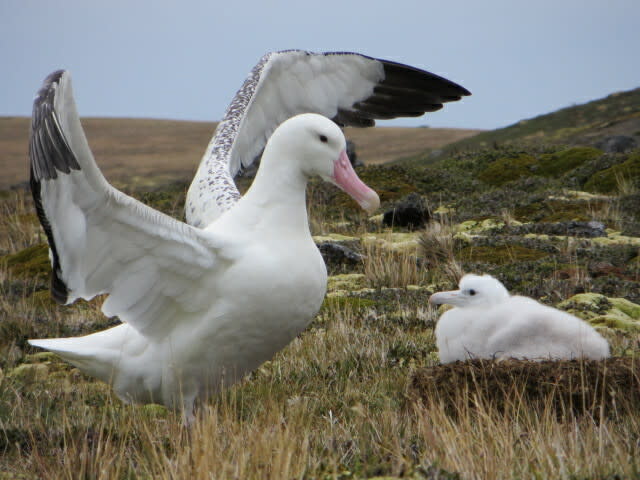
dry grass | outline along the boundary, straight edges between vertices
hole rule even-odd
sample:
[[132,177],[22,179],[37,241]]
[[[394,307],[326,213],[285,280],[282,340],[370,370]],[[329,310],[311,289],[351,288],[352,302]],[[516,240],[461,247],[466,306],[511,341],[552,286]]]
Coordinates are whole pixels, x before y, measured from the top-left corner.
[[404,288],[410,285],[417,285],[424,284],[427,278],[427,272],[418,260],[416,253],[410,250],[394,250],[386,247],[376,242],[370,242],[365,244],[364,249],[364,273],[369,286],[375,288],[387,287],[396,288]]
[[450,219],[445,217],[442,221],[431,221],[426,227],[420,238],[420,251],[421,255],[424,259],[425,267],[431,274],[431,280],[435,282],[445,282],[451,284],[457,285],[459,280],[464,274],[462,267],[456,257],[459,247],[455,237],[456,232],[452,224]]
[[17,252],[25,248],[32,246],[41,242],[44,236],[34,210],[30,193],[21,189],[8,192],[1,192],[6,198],[0,198],[0,255],[12,252]]
[[[435,312],[425,307],[425,300],[402,288],[391,291],[391,300],[383,295],[385,288],[427,283],[437,276],[455,283],[459,274],[451,224],[432,224],[424,235],[432,253],[429,270],[417,263],[415,252],[392,252],[370,242],[364,267],[370,285],[382,290],[372,300],[349,297],[329,300],[307,330],[276,356],[237,385],[201,404],[198,420],[190,430],[182,427],[180,417],[157,406],[127,406],[115,398],[107,386],[96,382],[51,356],[34,357],[26,338],[75,335],[103,329],[109,324],[99,311],[99,301],[63,307],[47,303],[46,281],[21,277],[0,262],[0,369],[0,473],[0,477],[25,478],[283,479],[288,478],[352,479],[380,476],[411,478],[520,478],[600,478],[609,476],[638,477],[640,416],[636,410],[599,418],[587,415],[558,418],[551,409],[533,409],[525,401],[510,403],[507,409],[498,410],[480,397],[476,403],[459,394],[454,411],[436,396],[417,403],[409,396],[412,374],[419,368],[436,366],[433,330]],[[2,201],[0,248],[11,253],[42,241],[27,194],[15,192]],[[321,207],[311,213],[318,231],[327,232],[331,225]],[[638,349],[634,339],[615,340],[614,351]],[[358,223],[339,228],[346,234],[358,235],[363,227]],[[26,370],[16,375],[23,363]]]

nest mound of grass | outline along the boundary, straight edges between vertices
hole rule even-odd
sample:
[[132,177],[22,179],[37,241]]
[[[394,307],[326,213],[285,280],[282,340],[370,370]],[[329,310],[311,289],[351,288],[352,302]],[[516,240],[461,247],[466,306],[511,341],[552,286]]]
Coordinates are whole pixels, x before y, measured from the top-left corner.
[[502,412],[531,407],[545,409],[551,408],[558,417],[571,415],[613,416],[640,409],[640,360],[630,357],[619,357],[598,361],[590,360],[544,361],[538,362],[512,359],[504,361],[472,360],[422,368],[415,371],[409,383],[409,397],[413,402],[442,403],[449,414],[456,415],[466,408],[479,405],[488,406]]

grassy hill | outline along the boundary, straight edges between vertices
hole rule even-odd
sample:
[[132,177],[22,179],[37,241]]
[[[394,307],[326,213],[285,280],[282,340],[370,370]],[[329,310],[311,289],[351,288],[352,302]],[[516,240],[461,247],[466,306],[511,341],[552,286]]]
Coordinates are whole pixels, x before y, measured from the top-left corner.
[[[482,132],[477,135],[448,144],[442,153],[489,148],[504,145],[527,145],[532,146],[551,145],[594,145],[604,137],[614,135],[625,135],[633,137],[640,145],[640,87],[633,90],[615,93],[603,98],[580,105],[575,105],[529,119],[523,120],[503,128]],[[413,161],[425,161],[430,152],[426,152],[409,160]]]

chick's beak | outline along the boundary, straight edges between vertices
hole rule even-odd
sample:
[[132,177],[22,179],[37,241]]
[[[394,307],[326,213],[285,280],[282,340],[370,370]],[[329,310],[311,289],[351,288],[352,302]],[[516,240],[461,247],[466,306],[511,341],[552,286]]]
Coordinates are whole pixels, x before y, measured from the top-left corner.
[[446,304],[455,306],[459,304],[460,298],[460,290],[453,291],[449,291],[439,292],[432,295],[429,299],[429,303],[436,305]]

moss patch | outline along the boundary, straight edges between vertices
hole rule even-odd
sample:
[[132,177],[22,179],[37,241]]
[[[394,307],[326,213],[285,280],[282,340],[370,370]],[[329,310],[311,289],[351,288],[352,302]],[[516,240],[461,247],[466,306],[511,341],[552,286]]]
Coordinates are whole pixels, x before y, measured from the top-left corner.
[[604,295],[595,293],[585,293],[576,295],[560,303],[557,308],[562,309],[587,321],[593,325],[625,331],[640,331],[640,306],[623,298],[609,298]]
[[567,201],[559,199],[549,199],[547,200],[534,202],[524,205],[517,206],[514,210],[515,217],[520,221],[525,222],[531,221],[538,222],[545,222],[580,221],[588,221],[592,219],[589,213],[589,207],[593,209],[605,204],[607,200],[597,201],[589,203],[579,200],[573,200]]
[[604,154],[601,150],[590,147],[573,147],[559,152],[541,155],[539,161],[539,165],[535,172],[537,174],[548,177],[561,175],[570,171],[588,161],[596,158]]
[[328,277],[327,290],[330,292],[341,290],[355,291],[365,287],[366,279],[364,274],[343,274],[339,275],[335,275]]
[[494,186],[500,186],[506,183],[534,173],[534,167],[537,163],[535,158],[531,155],[522,153],[516,156],[499,158],[490,163],[484,170],[479,173],[478,178],[487,184]]
[[469,246],[462,249],[458,255],[459,259],[466,262],[479,262],[500,265],[508,263],[534,261],[549,255],[548,253],[543,251],[516,245],[503,245],[499,246]]
[[635,154],[622,163],[618,164],[594,174],[589,178],[585,184],[585,189],[592,192],[607,193],[617,193],[619,180],[624,180],[628,181],[640,178],[640,154]]
[[35,277],[40,279],[45,278],[49,275],[51,268],[51,264],[49,258],[49,250],[47,244],[41,244],[28,248],[16,253],[0,257],[0,263],[5,263],[9,269],[14,275],[24,277]]

